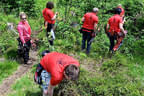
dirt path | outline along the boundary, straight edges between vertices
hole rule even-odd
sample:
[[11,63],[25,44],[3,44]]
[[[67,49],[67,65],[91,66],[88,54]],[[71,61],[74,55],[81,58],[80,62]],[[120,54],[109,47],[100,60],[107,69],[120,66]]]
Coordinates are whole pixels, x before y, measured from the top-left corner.
[[15,81],[23,76],[31,69],[33,65],[37,63],[36,61],[38,60],[37,56],[37,52],[33,51],[30,52],[30,57],[32,58],[33,62],[31,65],[27,65],[23,64],[18,67],[17,71],[13,73],[13,74],[4,80],[3,81],[1,85],[0,86],[0,96],[7,96],[7,93],[11,92],[11,85],[15,83]]

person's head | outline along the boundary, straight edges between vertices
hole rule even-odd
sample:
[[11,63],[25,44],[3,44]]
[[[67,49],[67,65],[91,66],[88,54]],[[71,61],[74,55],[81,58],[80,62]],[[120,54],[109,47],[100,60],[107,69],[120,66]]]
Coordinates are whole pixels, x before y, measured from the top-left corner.
[[50,1],[48,3],[47,1],[46,8],[53,9],[54,7],[54,3]]
[[115,10],[115,14],[119,14],[123,11],[119,8],[116,8]]
[[123,5],[119,4],[118,3],[117,8],[122,7],[122,6]]
[[42,58],[43,57],[47,54],[51,52],[48,50],[44,50],[41,54]]
[[92,12],[96,13],[100,10],[98,8],[93,8]]
[[19,16],[21,20],[21,21],[25,22],[27,18],[27,16],[24,12],[20,12]]
[[78,79],[79,75],[79,67],[75,66],[77,65],[71,64],[67,66],[64,70],[64,74],[65,78],[69,80],[73,80],[73,81]]

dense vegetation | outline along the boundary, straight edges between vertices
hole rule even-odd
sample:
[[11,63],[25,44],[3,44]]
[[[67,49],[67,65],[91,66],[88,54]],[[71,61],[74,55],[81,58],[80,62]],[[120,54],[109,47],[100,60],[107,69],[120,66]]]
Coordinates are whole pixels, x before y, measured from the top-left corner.
[[[56,31],[56,39],[54,43],[54,46],[50,46],[47,39],[45,35],[45,29],[37,35],[32,34],[34,37],[39,38],[39,46],[37,51],[41,52],[46,49],[54,51],[62,52],[71,55],[79,60],[81,64],[81,72],[79,81],[75,82],[71,82],[63,81],[60,85],[56,87],[55,92],[55,96],[144,96],[144,84],[143,86],[144,78],[144,52],[144,4],[144,0],[83,0],[54,0],[55,4],[54,11],[60,12],[59,13],[56,23],[57,28]],[[0,2],[1,7],[0,8],[1,13],[0,14],[0,56],[12,60],[16,60],[17,56],[16,52],[17,44],[18,43],[16,39],[18,36],[13,30],[8,30],[7,25],[8,22],[12,22],[14,24],[15,28],[19,21],[18,15],[20,11],[25,11],[28,15],[28,20],[32,28],[33,32],[39,30],[43,25],[42,11],[46,4],[47,0],[6,0],[8,1],[2,0]],[[122,4],[125,10],[126,20],[124,27],[128,32],[123,44],[119,50],[112,56],[108,53],[109,45],[109,41],[105,33],[104,27],[107,22],[108,18],[114,14],[110,11],[116,7],[119,3]],[[84,13],[90,11],[94,7],[98,7],[100,10],[98,14],[100,31],[97,35],[92,45],[91,52],[88,57],[84,52],[81,52],[81,35],[78,31],[81,25],[81,19]],[[35,70],[35,65],[31,72],[24,77],[17,81],[13,88],[14,92],[8,96],[40,96],[41,92],[37,85],[34,84],[33,79],[33,74]],[[3,73],[5,75],[0,75],[0,82],[10,74],[5,73],[5,70],[10,70],[9,67],[4,66],[12,66],[10,73],[16,69],[17,65],[15,61],[11,64],[6,62],[12,62],[8,61],[0,64],[0,73]],[[76,23],[76,27],[72,26]]]

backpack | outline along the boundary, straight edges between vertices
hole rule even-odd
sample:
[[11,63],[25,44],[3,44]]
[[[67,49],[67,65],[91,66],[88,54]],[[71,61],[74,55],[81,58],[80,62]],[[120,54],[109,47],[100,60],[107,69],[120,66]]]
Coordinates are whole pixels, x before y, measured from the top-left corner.
[[36,68],[36,71],[34,75],[34,80],[37,84],[41,85],[42,84],[42,80],[41,73],[43,69],[44,68],[40,65],[42,64],[38,64]]

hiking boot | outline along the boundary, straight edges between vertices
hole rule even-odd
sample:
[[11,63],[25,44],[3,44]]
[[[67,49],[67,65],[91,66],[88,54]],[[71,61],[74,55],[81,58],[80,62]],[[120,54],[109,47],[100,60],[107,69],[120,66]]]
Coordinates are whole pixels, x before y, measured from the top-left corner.
[[89,55],[91,53],[88,51],[86,51],[86,54]]
[[81,49],[82,52],[85,52],[85,49]]

